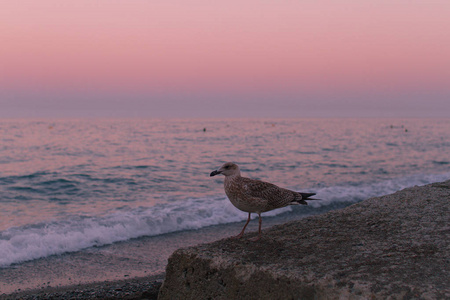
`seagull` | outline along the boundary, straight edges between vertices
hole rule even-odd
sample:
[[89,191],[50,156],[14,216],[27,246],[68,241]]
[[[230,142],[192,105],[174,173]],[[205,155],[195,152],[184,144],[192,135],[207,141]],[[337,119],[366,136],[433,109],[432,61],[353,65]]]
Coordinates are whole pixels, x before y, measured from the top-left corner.
[[284,207],[290,205],[299,205],[297,204],[307,205],[306,200],[317,200],[319,199],[308,198],[317,194],[313,193],[301,193],[282,188],[270,183],[258,180],[242,177],[238,165],[231,162],[227,162],[218,169],[210,173],[210,177],[220,174],[225,175],[224,185],[224,189],[227,196],[232,204],[241,211],[248,212],[248,219],[242,230],[235,238],[241,238],[250,220],[251,213],[257,213],[259,217],[259,233],[257,237],[251,240],[256,241],[261,238],[261,228],[262,220],[261,213]]

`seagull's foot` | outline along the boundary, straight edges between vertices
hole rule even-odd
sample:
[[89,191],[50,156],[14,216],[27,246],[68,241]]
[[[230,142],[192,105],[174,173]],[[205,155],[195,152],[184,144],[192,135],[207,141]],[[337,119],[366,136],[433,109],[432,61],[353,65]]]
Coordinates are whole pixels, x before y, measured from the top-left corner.
[[230,237],[232,238],[230,239],[238,239],[242,238],[243,234],[239,234],[235,236]]
[[261,239],[261,235],[258,235],[258,236],[248,239],[253,242],[259,241]]

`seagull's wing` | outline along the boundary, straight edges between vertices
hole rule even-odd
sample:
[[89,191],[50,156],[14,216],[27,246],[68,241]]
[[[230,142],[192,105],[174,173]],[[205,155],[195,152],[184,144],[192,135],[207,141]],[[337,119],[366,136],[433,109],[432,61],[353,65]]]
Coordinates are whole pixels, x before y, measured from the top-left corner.
[[267,201],[267,210],[269,210],[285,206],[296,200],[298,197],[295,192],[285,189],[279,187],[271,183],[266,182],[247,178],[242,177],[242,193],[251,198],[258,198]]

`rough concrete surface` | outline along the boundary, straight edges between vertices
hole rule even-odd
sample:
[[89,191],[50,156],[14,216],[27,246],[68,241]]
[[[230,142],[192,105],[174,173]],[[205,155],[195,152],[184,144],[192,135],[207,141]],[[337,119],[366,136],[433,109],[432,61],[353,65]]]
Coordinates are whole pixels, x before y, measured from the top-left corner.
[[450,215],[449,211],[450,181],[409,188],[386,196],[369,199],[343,209],[273,227],[265,231],[260,241],[252,242],[247,239],[256,233],[245,235],[241,240],[225,239],[175,251],[169,259],[164,283],[160,290],[158,299],[450,299]]

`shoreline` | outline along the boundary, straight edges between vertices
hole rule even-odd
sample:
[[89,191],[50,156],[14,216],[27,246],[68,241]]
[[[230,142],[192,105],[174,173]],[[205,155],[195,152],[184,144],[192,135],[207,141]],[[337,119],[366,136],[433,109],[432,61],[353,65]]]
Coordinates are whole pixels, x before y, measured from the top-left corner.
[[[4,268],[0,268],[0,299],[9,299],[6,295],[23,295],[55,289],[64,289],[68,287],[78,288],[97,284],[101,286],[103,282],[123,282],[155,277],[162,281],[169,256],[178,249],[212,242],[235,235],[241,230],[245,221],[204,227],[199,229],[175,232],[158,236],[143,237],[100,247],[89,248],[81,251],[55,255],[14,265]],[[326,208],[312,209],[305,211],[302,206],[298,213],[291,213],[274,217],[268,217],[264,219],[263,229],[267,229],[273,226],[285,223],[289,221],[306,217],[313,211],[316,215],[330,210]],[[257,231],[258,225],[257,220],[253,220],[248,226],[248,232]]]
[[[157,299],[158,293],[163,281],[167,279],[165,272],[154,273],[148,272],[149,275],[138,276],[130,275],[125,275],[125,279],[101,280],[101,274],[90,275],[94,278],[98,278],[96,282],[86,282],[70,284],[58,284],[57,286],[43,285],[39,288],[17,290],[7,293],[0,292],[0,300],[9,299],[69,299],[73,298],[80,299]],[[204,236],[206,231],[209,237],[200,243],[202,244],[193,247],[196,248],[213,247],[219,243],[222,247],[230,243],[236,247],[253,248],[259,246],[254,244],[249,244],[246,240],[255,233],[256,225],[257,222],[251,222],[249,226],[249,233],[245,235],[241,242],[224,238],[231,236],[230,231],[235,231],[239,230],[242,224],[240,223],[231,224],[226,227],[218,227],[204,228],[198,231],[174,233],[177,241],[183,240],[192,233],[199,234],[190,239],[193,244],[197,236]],[[408,189],[384,196],[364,200],[354,205],[361,206],[368,205],[379,199],[384,198],[388,199],[386,205],[400,197],[404,201],[405,191],[416,197],[421,195],[421,192],[427,187],[432,186],[446,190],[450,185],[450,181],[446,181]],[[153,237],[142,240],[137,240],[134,250],[152,243],[156,243],[158,238]],[[288,230],[284,224],[269,228],[268,221],[263,231],[267,232]],[[334,210],[326,215],[340,215],[355,208],[350,208]],[[188,246],[175,243],[167,247],[177,249],[182,248],[178,251],[185,251]],[[317,218],[324,218],[319,215],[306,218],[299,222],[310,222]],[[352,246],[363,249],[364,245],[356,243]],[[380,224],[376,222],[367,226],[374,226]],[[113,271],[117,270],[118,266],[114,266]],[[219,228],[221,228],[221,232],[217,233]],[[417,255],[423,255],[422,251]],[[310,236],[315,237],[317,233]],[[117,247],[117,245],[112,245],[111,247]],[[393,248],[388,251],[396,250]],[[59,260],[64,258],[58,257]],[[211,251],[215,250],[207,248]],[[49,268],[49,264],[45,267]],[[120,275],[123,279],[124,275]]]

